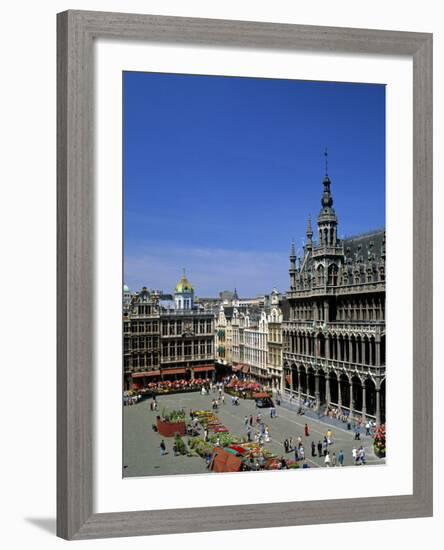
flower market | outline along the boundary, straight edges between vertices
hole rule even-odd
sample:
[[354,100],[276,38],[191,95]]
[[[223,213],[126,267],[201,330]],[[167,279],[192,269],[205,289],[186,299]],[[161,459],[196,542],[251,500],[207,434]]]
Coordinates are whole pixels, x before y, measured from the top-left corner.
[[385,463],[385,426],[349,426],[329,416],[315,417],[309,409],[301,415],[299,408],[255,382],[232,380],[225,385],[196,380],[191,381],[163,382],[153,384],[142,391],[127,392],[126,399],[129,406],[125,407],[124,422],[125,451],[124,456],[124,476],[205,473],[222,473],[309,469],[323,467],[359,465],[379,465]]

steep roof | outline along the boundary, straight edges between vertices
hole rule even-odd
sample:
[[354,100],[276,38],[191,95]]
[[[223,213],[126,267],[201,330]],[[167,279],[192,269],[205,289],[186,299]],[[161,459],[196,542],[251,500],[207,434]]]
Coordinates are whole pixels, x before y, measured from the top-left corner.
[[358,235],[345,238],[343,241],[345,258],[347,263],[351,260],[351,264],[357,261],[365,262],[371,259],[380,259],[382,251],[385,247],[385,230],[383,229],[378,230]]

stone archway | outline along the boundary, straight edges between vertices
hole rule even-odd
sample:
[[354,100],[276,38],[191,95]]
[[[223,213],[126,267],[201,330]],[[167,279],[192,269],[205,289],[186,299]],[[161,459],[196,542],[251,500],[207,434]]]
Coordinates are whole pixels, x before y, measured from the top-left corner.
[[353,410],[361,414],[362,414],[362,408],[363,404],[362,397],[362,385],[361,380],[358,375],[352,375],[351,384],[351,402],[353,405]]
[[300,392],[301,394],[306,396],[308,392],[308,386],[307,373],[305,367],[302,365],[299,366],[300,382]]
[[350,408],[350,382],[348,376],[344,373],[342,373],[339,378],[339,384],[340,388],[341,396],[342,407],[349,408]]
[[319,393],[319,399],[320,405],[325,405],[326,403],[326,380],[325,373],[323,369],[318,369],[317,373],[318,377]]
[[366,409],[367,415],[375,417],[376,413],[376,389],[374,381],[369,377],[367,377],[364,382],[366,397]]
[[297,366],[294,364],[291,365],[292,380],[292,384],[291,388],[290,388],[292,392],[297,392],[298,390],[298,375]]
[[336,374],[334,371],[330,371],[329,374],[330,397],[330,402],[333,404],[338,405],[338,379]]
[[380,422],[385,425],[386,419],[386,382],[385,378],[384,378],[381,383],[380,388]]
[[318,357],[326,357],[326,346],[328,341],[326,339],[324,335],[325,334],[319,333],[316,338],[316,343],[317,349],[315,350]]

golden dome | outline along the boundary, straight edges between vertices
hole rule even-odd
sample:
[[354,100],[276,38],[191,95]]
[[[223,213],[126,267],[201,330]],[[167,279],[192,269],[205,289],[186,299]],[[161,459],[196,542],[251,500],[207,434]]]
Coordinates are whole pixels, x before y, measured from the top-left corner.
[[184,273],[181,278],[177,284],[175,288],[175,292],[178,293],[187,293],[194,292],[194,288],[193,287],[186,277]]

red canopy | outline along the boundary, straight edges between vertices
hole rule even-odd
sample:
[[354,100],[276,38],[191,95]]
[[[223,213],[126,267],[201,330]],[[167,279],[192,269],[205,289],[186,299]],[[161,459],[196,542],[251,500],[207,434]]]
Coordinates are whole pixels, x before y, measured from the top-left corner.
[[207,365],[205,366],[199,366],[193,367],[193,371],[196,372],[203,372],[214,371],[215,369],[214,365]]
[[173,369],[168,369],[162,370],[162,374],[164,375],[171,374],[185,374],[185,368],[177,368]]
[[136,372],[132,374],[132,378],[151,377],[160,375],[160,371],[158,370],[152,370],[154,371],[140,372]]
[[213,459],[211,465],[211,469],[215,472],[236,472],[240,471],[241,466],[242,462],[241,459],[228,452],[223,449],[218,447],[214,449]]

